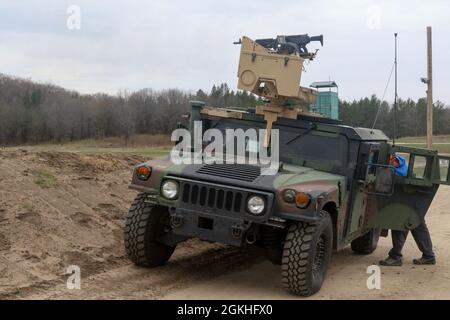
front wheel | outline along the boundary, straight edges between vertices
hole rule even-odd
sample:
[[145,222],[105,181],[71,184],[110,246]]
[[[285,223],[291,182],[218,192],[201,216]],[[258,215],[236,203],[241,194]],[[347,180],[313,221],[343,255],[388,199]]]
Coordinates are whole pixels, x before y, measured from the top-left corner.
[[175,248],[164,244],[157,240],[166,232],[168,224],[169,216],[168,212],[165,208],[156,206],[146,202],[147,194],[141,192],[136,198],[130,208],[126,221],[124,231],[124,242],[126,254],[130,260],[139,266],[148,267],[154,267],[162,265],[167,262],[173,253]]
[[321,210],[320,219],[317,223],[295,223],[290,226],[284,244],[282,262],[282,281],[285,287],[291,292],[297,295],[304,296],[309,296],[319,291],[325,278],[326,274],[331,258],[333,242],[333,232],[332,221],[329,214]]

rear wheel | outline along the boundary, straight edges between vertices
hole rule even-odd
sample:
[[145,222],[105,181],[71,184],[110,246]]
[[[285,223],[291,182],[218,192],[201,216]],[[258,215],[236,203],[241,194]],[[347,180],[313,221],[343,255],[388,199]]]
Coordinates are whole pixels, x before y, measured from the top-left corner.
[[302,296],[309,296],[319,291],[325,278],[329,263],[331,259],[333,240],[333,232],[332,221],[328,212],[322,211],[320,214],[320,220],[316,223],[295,223],[290,226],[284,244],[282,262],[282,281],[285,287],[292,293]]
[[154,267],[162,265],[168,261],[176,247],[169,246],[157,241],[166,231],[168,225],[169,217],[168,211],[165,208],[156,206],[146,202],[147,194],[141,192],[136,198],[132,204],[127,217],[124,230],[124,243],[126,253],[129,259],[139,266],[148,267]]
[[351,242],[351,247],[354,252],[360,254],[370,254],[374,252],[376,250],[380,235],[380,230],[378,229],[371,229],[369,232],[362,236],[356,239]]

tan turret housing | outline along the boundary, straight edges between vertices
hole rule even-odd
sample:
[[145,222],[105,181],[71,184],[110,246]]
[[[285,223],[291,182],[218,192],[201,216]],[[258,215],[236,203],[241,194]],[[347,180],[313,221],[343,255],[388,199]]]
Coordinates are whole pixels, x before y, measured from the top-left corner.
[[282,54],[266,48],[249,38],[244,36],[241,41],[241,49],[238,73],[238,88],[245,91],[249,91],[270,100],[272,105],[285,106],[290,100],[299,106],[307,106],[315,102],[316,92],[309,88],[299,87],[304,59],[299,54],[295,52],[291,54]]
[[[276,51],[273,49],[269,49],[244,36],[241,40],[241,48],[238,72],[238,88],[245,91],[249,91],[268,100],[268,103],[256,107],[256,113],[264,115],[267,125],[264,145],[268,147],[270,140],[270,135],[273,123],[280,117],[295,119],[299,113],[309,113],[308,110],[309,105],[314,103],[317,95],[316,91],[312,89],[299,86],[301,79],[301,75],[303,68],[304,59],[298,51],[289,52],[278,47]],[[312,60],[315,56],[315,53],[308,53],[307,57]]]

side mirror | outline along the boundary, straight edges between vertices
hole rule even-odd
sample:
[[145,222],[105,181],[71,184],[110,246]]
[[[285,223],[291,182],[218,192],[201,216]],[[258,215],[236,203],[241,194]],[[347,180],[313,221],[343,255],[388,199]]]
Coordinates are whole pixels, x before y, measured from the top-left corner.
[[374,184],[375,192],[385,194],[393,194],[394,188],[394,180],[395,172],[394,168],[390,167],[377,167],[376,174],[375,182]]

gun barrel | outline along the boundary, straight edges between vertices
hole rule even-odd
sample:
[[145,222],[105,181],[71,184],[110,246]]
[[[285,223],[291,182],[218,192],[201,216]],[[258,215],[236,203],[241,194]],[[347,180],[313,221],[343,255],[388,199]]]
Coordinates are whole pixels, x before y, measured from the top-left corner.
[[319,41],[323,47],[323,35],[318,35],[320,36],[312,36],[310,37],[310,41]]
[[297,35],[279,35],[275,38],[258,39],[254,41],[267,49],[271,49],[278,53],[286,53],[291,54],[297,52],[303,57],[311,58],[312,55],[310,55],[306,46],[313,41],[319,41],[323,47],[323,35],[313,36],[310,37],[308,34],[299,34]]

